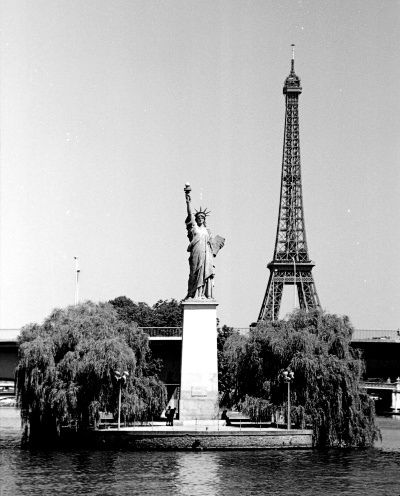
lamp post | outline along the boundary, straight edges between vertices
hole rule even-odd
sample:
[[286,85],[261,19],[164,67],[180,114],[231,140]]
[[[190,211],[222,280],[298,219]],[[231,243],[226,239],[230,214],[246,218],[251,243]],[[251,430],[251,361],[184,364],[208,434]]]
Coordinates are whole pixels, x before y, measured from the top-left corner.
[[283,379],[287,384],[288,388],[287,415],[287,429],[290,430],[291,428],[290,407],[290,384],[291,382],[294,378],[294,372],[293,372],[289,370],[286,370],[282,372]]
[[128,371],[124,371],[122,375],[119,371],[115,371],[115,378],[117,382],[119,385],[119,390],[118,411],[118,430],[120,430],[120,422],[121,402],[121,395],[122,385],[126,385],[127,378],[129,375]]
[[76,256],[74,257],[76,266],[75,271],[75,307],[79,302],[79,285],[78,287],[79,281],[79,273],[80,271],[78,267],[78,257]]

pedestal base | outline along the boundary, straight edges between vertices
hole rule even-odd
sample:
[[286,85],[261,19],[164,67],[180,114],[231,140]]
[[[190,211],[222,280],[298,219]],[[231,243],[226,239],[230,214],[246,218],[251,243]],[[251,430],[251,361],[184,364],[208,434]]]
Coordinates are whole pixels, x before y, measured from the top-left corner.
[[214,300],[192,300],[183,301],[184,309],[182,348],[181,383],[181,391],[179,405],[179,420],[207,420],[217,418],[219,409],[218,400],[218,373],[217,350],[216,309],[218,303]]

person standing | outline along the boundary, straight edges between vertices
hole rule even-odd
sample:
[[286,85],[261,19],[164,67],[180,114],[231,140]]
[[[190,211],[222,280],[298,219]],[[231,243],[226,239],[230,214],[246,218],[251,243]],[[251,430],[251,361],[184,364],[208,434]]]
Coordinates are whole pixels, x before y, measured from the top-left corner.
[[174,418],[176,409],[174,408],[173,407],[170,411],[170,424],[168,425],[173,426]]
[[167,409],[165,412],[166,420],[167,420],[166,422],[166,426],[169,426],[170,424],[171,412],[171,408],[169,405]]

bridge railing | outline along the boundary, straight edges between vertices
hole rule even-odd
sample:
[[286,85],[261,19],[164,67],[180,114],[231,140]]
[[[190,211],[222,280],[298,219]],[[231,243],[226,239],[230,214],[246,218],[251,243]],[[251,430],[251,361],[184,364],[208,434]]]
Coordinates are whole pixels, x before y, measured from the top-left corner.
[[141,329],[147,334],[148,334],[150,338],[158,338],[162,337],[167,338],[173,337],[177,338],[182,337],[182,327],[143,327],[139,328]]
[[[356,329],[352,337],[352,341],[389,341],[400,341],[400,330],[364,330]],[[239,334],[247,336],[250,331],[250,327],[242,328],[232,327],[233,330],[239,332]]]
[[370,330],[356,329],[352,337],[352,341],[400,341],[400,330]]
[[[152,338],[158,337],[182,337],[183,331],[183,327],[140,327],[141,330],[146,333]],[[232,330],[242,335],[248,335],[250,328],[246,327],[247,328],[238,328],[236,327]]]
[[236,327],[232,327],[233,331],[240,333],[239,334],[244,336],[248,336],[250,329],[249,327],[242,328]]
[[400,392],[400,379],[399,377],[393,382],[389,379],[385,381],[363,381],[361,384],[362,387],[366,389],[378,389],[399,390]]
[[[353,334],[352,341],[366,341],[383,342],[387,341],[392,342],[400,342],[400,330],[372,330],[356,329]],[[182,327],[140,327],[151,337],[182,337]],[[20,333],[20,329],[0,329],[0,342],[7,342],[9,341],[16,342]],[[242,335],[248,335],[250,328],[246,327],[245,328],[233,327],[232,329]]]

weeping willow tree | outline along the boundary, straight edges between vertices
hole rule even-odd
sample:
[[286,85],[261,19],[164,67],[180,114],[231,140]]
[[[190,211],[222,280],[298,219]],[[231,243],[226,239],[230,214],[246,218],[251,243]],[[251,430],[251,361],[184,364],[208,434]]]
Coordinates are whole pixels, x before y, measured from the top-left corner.
[[129,376],[122,392],[121,411],[126,421],[149,419],[160,414],[166,403],[166,388],[157,376],[158,364],[152,360],[147,336],[134,324],[121,321],[114,307],[108,303],[87,303],[54,310],[42,325],[32,324],[23,327],[19,340],[19,361],[16,371],[17,397],[26,439],[32,442],[45,439],[53,439],[60,435],[62,425],[74,424],[84,428],[97,423],[100,411],[117,412],[119,387],[116,382],[115,371],[128,371]]
[[251,329],[248,337],[233,335],[226,340],[224,351],[229,370],[232,402],[253,419],[258,420],[268,420],[278,408],[287,409],[287,386],[283,380],[282,371],[288,370],[294,371],[294,378],[291,384],[291,423],[300,427],[312,426],[314,434],[314,441],[317,446],[339,446],[344,447],[371,446],[380,434],[375,422],[375,414],[374,403],[360,386],[364,365],[358,352],[349,347],[353,330],[348,318],[331,315],[318,311],[307,312],[297,310],[285,321],[261,323]]

